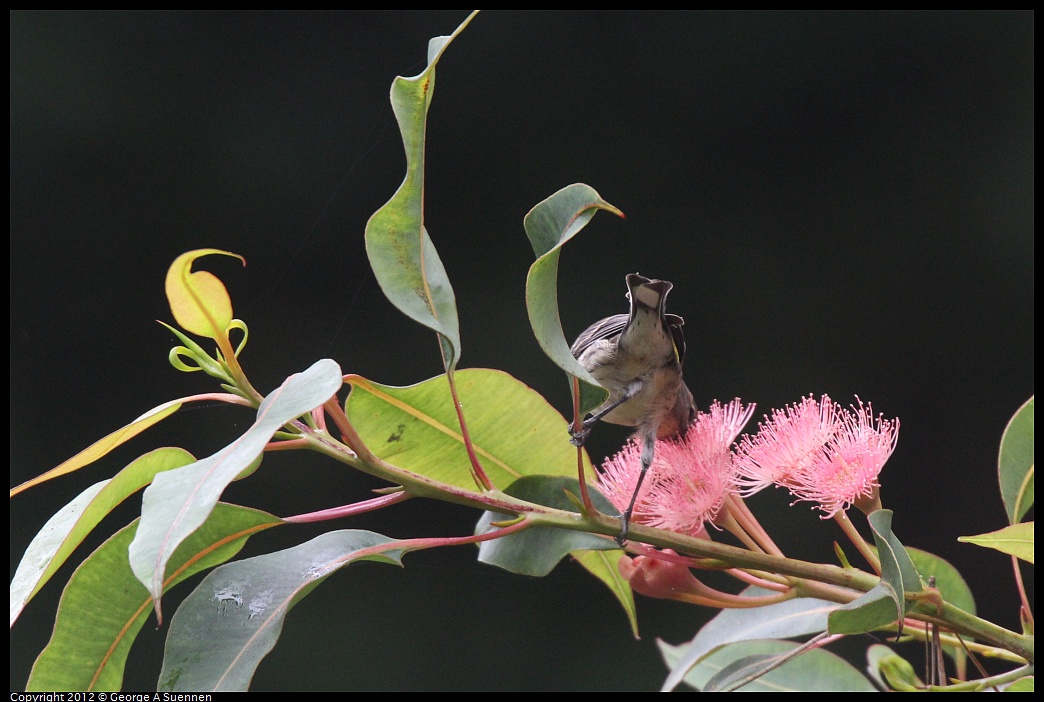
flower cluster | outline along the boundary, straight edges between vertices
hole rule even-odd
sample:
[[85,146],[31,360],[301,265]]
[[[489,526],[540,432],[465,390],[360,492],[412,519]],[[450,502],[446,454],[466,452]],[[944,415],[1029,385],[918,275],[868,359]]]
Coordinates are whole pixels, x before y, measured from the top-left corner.
[[[657,441],[654,459],[634,507],[633,520],[647,525],[696,536],[706,536],[706,524],[715,522],[727,497],[732,494],[750,495],[774,483],[787,488],[800,501],[812,501],[828,518],[854,504],[861,507],[877,504],[878,474],[896,446],[899,421],[873,417],[870,404],[844,409],[825,395],[819,401],[810,396],[765,418],[755,436],[745,435],[738,444],[733,444],[755,409],[737,399],[725,405],[715,402],[707,412],[701,412],[682,438]],[[622,511],[629,503],[641,470],[641,445],[634,439],[603,465],[601,487],[607,498]]]
[[744,437],[737,449],[736,465],[745,494],[751,494],[772,483],[788,488],[799,501],[813,501],[827,519],[854,504],[860,506],[864,500],[876,505],[879,473],[896,447],[900,421],[873,417],[871,406],[860,401],[849,410],[841,407],[825,395],[818,401],[810,396],[784,410],[777,410],[760,425],[758,435]]

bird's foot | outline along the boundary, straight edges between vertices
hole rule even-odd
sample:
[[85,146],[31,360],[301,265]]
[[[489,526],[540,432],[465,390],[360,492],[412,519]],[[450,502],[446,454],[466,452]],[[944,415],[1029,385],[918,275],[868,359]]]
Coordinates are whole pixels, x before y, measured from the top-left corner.
[[587,438],[591,431],[591,427],[585,424],[582,427],[579,431],[574,431],[571,424],[570,424],[568,429],[570,434],[570,442],[573,446],[580,447],[584,446]]
[[623,547],[629,532],[629,523],[631,515],[631,511],[627,510],[620,516],[621,524],[621,531],[615,538],[616,543],[620,546]]

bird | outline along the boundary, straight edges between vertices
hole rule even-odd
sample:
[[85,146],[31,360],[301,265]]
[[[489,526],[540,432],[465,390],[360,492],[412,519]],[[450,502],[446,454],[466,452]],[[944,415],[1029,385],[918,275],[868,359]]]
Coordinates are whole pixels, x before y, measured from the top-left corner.
[[630,308],[628,314],[617,314],[597,321],[580,334],[571,346],[572,355],[609,393],[609,397],[584,420],[579,430],[570,429],[572,444],[582,446],[595,423],[599,421],[637,428],[633,436],[642,444],[640,474],[629,504],[621,515],[621,530],[615,541],[622,546],[627,536],[631,517],[643,480],[654,459],[656,440],[683,435],[697,417],[693,396],[682,375],[685,346],[682,317],[665,313],[666,299],[673,286],[669,281],[646,278],[636,273],[625,276]]

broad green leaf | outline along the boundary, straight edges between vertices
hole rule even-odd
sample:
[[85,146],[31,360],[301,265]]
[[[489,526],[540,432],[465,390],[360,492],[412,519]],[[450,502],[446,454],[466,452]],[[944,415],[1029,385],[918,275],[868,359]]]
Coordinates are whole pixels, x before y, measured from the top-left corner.
[[[827,650],[820,648],[804,652],[737,689],[743,692],[875,692],[876,689],[868,679],[843,659]],[[760,671],[789,654],[800,645],[792,642],[773,640],[742,641],[721,647],[708,656],[686,676],[685,682],[704,692],[716,692],[728,689],[743,678]]]
[[121,445],[180,409],[182,405],[182,400],[175,400],[155,407],[123,427],[101,439],[58,466],[12,489],[9,496],[12,497],[28,488],[59,476],[73,472],[99,459]]
[[872,531],[881,565],[881,573],[882,581],[888,584],[890,592],[894,595],[897,615],[893,620],[901,620],[905,617],[907,609],[906,599],[904,593],[920,591],[923,587],[918,573],[909,554],[891,530],[892,510],[881,509],[868,514],[867,519]]
[[608,397],[608,393],[574,358],[561,326],[557,291],[558,269],[561,247],[583,229],[599,209],[608,211],[623,217],[621,211],[602,199],[594,189],[584,184],[573,184],[560,190],[535,206],[524,218],[524,227],[537,258],[528,271],[526,289],[526,301],[531,325],[538,342],[550,359],[568,374],[580,380],[580,411],[582,415],[597,407]]
[[159,602],[167,561],[180,543],[205,521],[227,485],[250,466],[258,457],[273,434],[285,424],[319,406],[335,394],[342,383],[340,368],[334,361],[327,359],[317,362],[304,372],[290,376],[279,388],[266,397],[258,409],[256,421],[243,435],[214,455],[178,469],[159,474],[144,492],[141,525],[130,547],[131,568],[156,600],[157,618],[163,621]]
[[1015,414],[1009,422],[1002,437],[998,460],[998,474],[1001,493],[1010,525],[1019,522],[1034,502],[1034,398],[1031,397]]
[[1015,556],[1030,563],[1034,563],[1034,522],[1025,522],[1012,525],[993,532],[972,536],[959,537],[958,541],[990,548]]
[[[570,444],[566,420],[540,395],[502,370],[468,369],[455,373],[459,397],[468,414],[470,436],[477,454],[494,485],[502,489],[522,476],[535,474],[577,476],[577,449]],[[403,469],[468,490],[476,489],[446,378],[442,375],[408,387],[380,385],[358,376],[346,377],[352,388],[346,404],[346,414],[366,445],[379,457]],[[589,457],[583,452],[586,474],[594,477]]]
[[141,456],[121,470],[114,478],[100,482],[88,488],[52,516],[32,541],[23,556],[11,584],[10,591],[11,600],[10,621],[12,626],[26,604],[43,586],[98,523],[129,496],[151,482],[156,473],[190,464],[195,459],[188,452],[178,448],[161,448]]
[[389,201],[372,215],[365,228],[365,245],[371,267],[382,290],[392,304],[409,317],[438,333],[447,371],[455,367],[461,348],[455,296],[444,267],[424,225],[424,164],[426,119],[434,89],[436,65],[443,51],[474,17],[474,12],[449,36],[434,37],[429,43],[428,67],[415,77],[395,77],[391,91],[392,107],[400,129],[406,156],[406,176],[399,188]]
[[831,612],[829,619],[829,630],[831,634],[861,634],[887,626],[897,621],[898,600],[902,598],[883,579],[878,585],[855,600]]
[[[483,542],[479,546],[479,561],[519,574],[541,577],[546,576],[562,558],[576,550],[619,550],[619,546],[610,539],[579,531],[542,527],[535,527],[501,538]],[[531,502],[563,510],[575,512],[580,511],[565,493],[580,494],[576,478],[560,478],[545,476],[528,476],[519,479],[503,491],[507,494]],[[483,534],[495,529],[490,523],[505,519],[505,515],[487,511],[483,513],[476,527],[475,534]],[[599,492],[591,490],[592,502],[600,512],[611,515],[619,513]]]
[[176,258],[168,270],[165,283],[165,290],[173,316],[182,328],[197,335],[215,339],[223,337],[233,318],[231,300],[222,282],[214,275],[206,271],[192,271],[192,264],[204,255],[223,255],[237,258],[245,264],[245,259],[239,255],[216,249],[201,249],[185,253]]
[[[27,691],[115,691],[120,689],[127,656],[132,644],[152,610],[152,597],[136,578],[129,565],[127,553],[139,522],[135,521],[117,533],[83,562],[70,579],[62,595],[51,639],[35,663],[27,687]],[[224,562],[238,553],[250,535],[281,523],[278,518],[260,511],[219,503],[204,525],[182,543],[168,563],[168,573],[163,585],[165,591],[196,573]]]
[[632,632],[636,639],[639,637],[637,615],[634,595],[628,581],[623,578],[619,571],[619,562],[626,554],[621,550],[596,550],[590,551],[584,550],[571,553],[583,567],[604,583],[621,604],[631,624]]
[[1003,690],[1006,692],[1034,692],[1034,676],[1028,676],[1019,679]]
[[[726,644],[742,641],[770,638],[787,638],[822,632],[826,629],[828,614],[840,606],[836,603],[810,598],[797,598],[779,603],[756,608],[723,610],[702,628],[691,642],[673,648],[678,653],[669,660],[665,657],[670,671],[661,691],[672,691],[685,677],[688,671],[712,651]],[[743,591],[742,596],[757,597],[773,594],[766,590],[752,586]],[[671,645],[659,642],[662,653]]]
[[[935,586],[947,602],[972,615],[976,613],[975,601],[971,590],[957,569],[947,561],[931,553],[911,547],[907,550],[917,570],[926,579],[930,576],[935,578]],[[967,655],[962,646],[944,646],[944,651],[955,660],[960,670],[964,670]]]
[[972,615],[976,614],[976,608],[973,593],[957,569],[945,559],[920,549],[911,547],[907,550],[918,572],[924,577],[932,576],[936,578],[935,586],[947,602]]
[[396,549],[397,541],[371,532],[355,530],[329,532],[296,547],[228,564],[211,572],[181,605],[171,622],[159,684],[160,692],[246,691],[258,664],[272,649],[279,638],[286,614],[299,601],[327,577],[346,565],[363,559],[401,565],[402,549]]

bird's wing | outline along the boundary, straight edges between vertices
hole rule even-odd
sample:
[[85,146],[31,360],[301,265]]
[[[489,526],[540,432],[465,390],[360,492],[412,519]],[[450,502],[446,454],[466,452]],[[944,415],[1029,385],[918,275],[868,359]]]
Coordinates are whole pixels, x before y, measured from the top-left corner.
[[683,329],[684,321],[682,317],[674,314],[665,314],[666,323],[677,350],[680,365],[684,359],[686,348]]
[[621,333],[626,326],[629,318],[629,314],[618,314],[600,320],[589,327],[577,337],[570,349],[574,357],[579,358],[587,348],[596,342],[609,339]]

